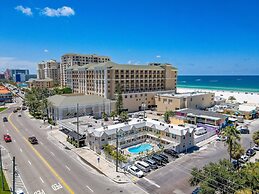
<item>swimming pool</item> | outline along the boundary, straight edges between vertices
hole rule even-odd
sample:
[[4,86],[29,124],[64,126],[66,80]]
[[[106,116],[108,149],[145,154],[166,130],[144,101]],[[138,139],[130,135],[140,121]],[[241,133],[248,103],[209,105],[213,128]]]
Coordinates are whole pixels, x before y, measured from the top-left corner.
[[137,154],[141,152],[148,151],[146,150],[151,150],[152,148],[152,146],[150,144],[146,143],[144,144],[143,144],[133,147],[129,148],[128,150],[130,153]]

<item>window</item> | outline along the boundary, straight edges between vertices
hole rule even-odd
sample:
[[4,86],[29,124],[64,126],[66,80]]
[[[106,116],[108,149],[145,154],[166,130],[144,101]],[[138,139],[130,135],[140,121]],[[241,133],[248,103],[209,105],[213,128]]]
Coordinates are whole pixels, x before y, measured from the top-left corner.
[[125,98],[127,98],[127,95],[125,95]]

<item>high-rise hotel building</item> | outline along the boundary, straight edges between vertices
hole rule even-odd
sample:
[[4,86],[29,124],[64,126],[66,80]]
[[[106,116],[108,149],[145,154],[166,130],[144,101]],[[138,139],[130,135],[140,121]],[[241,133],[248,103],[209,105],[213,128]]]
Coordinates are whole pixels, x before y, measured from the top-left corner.
[[104,63],[110,61],[110,57],[104,56],[99,56],[94,54],[90,55],[75,54],[71,53],[72,54],[66,54],[61,57],[60,74],[61,85],[62,87],[66,86],[67,78],[67,76],[66,69],[72,66],[82,66],[91,63],[97,64],[100,63]]
[[176,92],[177,73],[177,69],[172,66],[173,65],[167,64],[154,63],[147,65],[131,65],[117,64],[113,62],[106,62],[104,63],[91,63],[81,66],[72,66],[66,69],[66,78],[67,80],[66,85],[72,89],[74,93],[82,93],[90,95],[98,95],[110,99],[116,99],[116,87],[119,83],[123,94],[123,98],[124,108],[130,112],[133,111],[141,110],[143,106],[150,108],[155,105],[155,94],[161,93]]
[[59,84],[60,82],[60,63],[55,60],[51,60],[47,61],[42,61],[42,62],[38,64],[37,74],[37,78],[41,80],[49,78],[53,80],[54,83]]

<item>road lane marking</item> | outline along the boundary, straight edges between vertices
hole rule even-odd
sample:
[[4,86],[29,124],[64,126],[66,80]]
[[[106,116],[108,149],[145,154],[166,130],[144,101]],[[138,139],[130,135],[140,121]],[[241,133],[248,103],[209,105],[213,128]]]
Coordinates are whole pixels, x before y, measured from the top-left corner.
[[57,184],[54,184],[51,186],[54,191],[56,191],[63,188],[61,184],[59,183],[55,183]]
[[35,194],[45,194],[44,190],[42,189],[40,190],[38,190],[33,193]]
[[23,152],[21,148],[20,147],[20,152]]
[[145,177],[142,178],[151,184],[157,187],[158,188],[160,188],[160,186],[153,181],[148,179]]
[[89,186],[85,186],[92,192],[94,192]]
[[49,152],[54,156],[56,155],[52,152]]
[[75,193],[68,185],[60,176],[54,169],[40,153],[34,148],[31,144],[21,133],[19,129],[15,126],[11,120],[11,115],[14,113],[11,113],[8,117],[8,119],[10,123],[17,132],[22,136],[24,140],[27,144],[34,152],[38,157],[38,158],[42,160],[42,161],[45,165],[52,173],[61,183],[62,185],[60,186],[64,185],[64,186],[68,191],[69,193],[73,194]]
[[44,144],[42,142],[38,142],[42,145]]
[[28,159],[28,163],[31,165],[32,165],[30,161]]
[[43,179],[40,177],[41,182],[44,183]]
[[17,140],[13,139],[14,142],[17,142],[15,141]]
[[71,170],[66,164],[65,166],[70,172]]

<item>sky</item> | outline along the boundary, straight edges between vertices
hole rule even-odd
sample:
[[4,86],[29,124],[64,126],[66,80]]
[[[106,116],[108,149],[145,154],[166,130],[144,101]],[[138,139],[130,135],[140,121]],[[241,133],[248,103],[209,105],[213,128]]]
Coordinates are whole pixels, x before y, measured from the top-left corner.
[[147,64],[151,62],[165,62],[177,67],[180,75],[259,75],[259,0],[150,0],[40,0],[1,0],[0,11],[0,72],[7,68],[29,68],[32,74],[36,72],[37,63],[43,60],[55,59],[59,61],[61,56],[66,53],[96,54],[110,56],[114,62],[126,64]]

